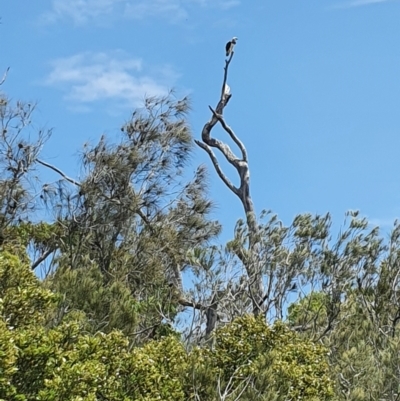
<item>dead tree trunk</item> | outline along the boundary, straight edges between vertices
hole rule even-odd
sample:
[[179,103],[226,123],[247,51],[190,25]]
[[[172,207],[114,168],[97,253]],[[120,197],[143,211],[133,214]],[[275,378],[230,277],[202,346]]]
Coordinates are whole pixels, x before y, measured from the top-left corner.
[[[257,256],[258,240],[258,226],[250,191],[250,176],[247,151],[244,145],[224,119],[223,112],[231,97],[230,89],[227,83],[228,69],[234,55],[233,51],[225,62],[224,75],[220,99],[215,110],[209,106],[212,113],[211,119],[204,126],[202,132],[202,141],[196,140],[197,145],[207,152],[211,160],[218,175],[224,183],[240,200],[243,206],[245,212],[249,238],[248,244],[248,248],[245,253],[238,249],[236,254],[243,264],[248,276],[248,289],[252,302],[253,313],[257,315],[263,311],[263,298],[264,294],[261,267]],[[226,159],[237,171],[240,179],[240,186],[236,187],[223,172],[212,148],[216,148],[223,154]],[[239,148],[242,157],[237,157],[226,143],[212,137],[211,132],[214,127],[218,122]]]

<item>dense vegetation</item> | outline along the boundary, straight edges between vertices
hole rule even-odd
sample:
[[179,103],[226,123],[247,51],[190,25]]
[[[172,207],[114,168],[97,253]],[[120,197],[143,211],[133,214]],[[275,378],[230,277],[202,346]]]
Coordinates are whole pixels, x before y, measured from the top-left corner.
[[[199,166],[191,179],[185,173],[195,146],[187,121],[188,99],[177,100],[171,95],[164,98],[149,98],[123,127],[113,142],[103,136],[96,145],[85,144],[81,157],[82,179],[68,177],[57,167],[39,158],[49,133],[41,130],[34,141],[30,124],[34,106],[12,102],[2,93],[0,102],[0,400],[89,400],[272,400],[398,400],[400,392],[400,338],[397,326],[400,319],[399,286],[400,252],[400,226],[396,222],[388,241],[355,212],[349,212],[339,235],[333,237],[330,216],[298,215],[288,227],[269,212],[256,217],[249,192],[247,153],[244,146],[224,120],[223,111],[231,96],[225,84],[231,56],[227,62],[221,98],[197,144],[208,153],[222,182],[238,196],[244,207],[245,219],[238,222],[231,242],[216,246],[221,225],[209,217],[214,204],[208,197],[205,167]],[[236,189],[221,170],[212,148],[217,148],[237,170],[242,184]],[[211,129],[219,123],[240,148],[241,158],[236,157],[227,144],[211,137]],[[52,183],[35,182],[38,167],[53,170],[59,179]]]

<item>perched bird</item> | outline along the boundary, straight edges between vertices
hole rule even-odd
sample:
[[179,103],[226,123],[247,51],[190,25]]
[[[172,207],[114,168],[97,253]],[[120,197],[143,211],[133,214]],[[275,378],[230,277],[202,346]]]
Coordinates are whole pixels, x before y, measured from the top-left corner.
[[227,57],[232,53],[237,40],[239,39],[237,37],[233,37],[232,40],[227,43],[225,48],[226,50],[226,57]]

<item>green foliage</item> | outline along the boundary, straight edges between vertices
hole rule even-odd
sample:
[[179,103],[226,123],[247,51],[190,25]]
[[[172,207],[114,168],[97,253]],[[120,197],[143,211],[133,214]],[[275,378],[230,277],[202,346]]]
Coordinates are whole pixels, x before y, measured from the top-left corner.
[[142,348],[137,348],[133,350],[129,360],[130,384],[132,391],[131,395],[133,399],[144,400],[148,401],[160,399],[168,401],[182,401],[185,399],[184,392],[184,381],[187,370],[187,354],[180,341],[173,337],[166,337],[157,341],[153,341],[149,343]]
[[[128,342],[122,334],[118,333],[87,335],[80,334],[76,327],[67,327],[70,331],[68,338],[58,338],[57,344],[63,344],[59,354],[49,360],[46,366],[47,377],[44,382],[44,386],[38,393],[38,400],[76,400],[80,399],[89,400],[106,399],[111,401],[124,399],[125,392],[119,375],[124,372],[124,362],[126,358]],[[65,332],[61,326],[54,334],[59,334]]]
[[110,332],[116,328],[120,328],[127,336],[132,336],[137,329],[139,314],[144,307],[133,297],[130,289],[126,282],[116,277],[111,277],[107,280],[101,273],[97,265],[93,264],[88,267],[74,270],[69,268],[58,268],[54,275],[49,277],[45,283],[60,295],[60,308],[68,308],[84,312],[87,317],[87,325],[86,329],[94,333],[100,330],[106,333]]
[[40,222],[35,224],[31,222],[20,222],[19,224],[8,227],[7,232],[6,230],[7,237],[18,238],[23,245],[27,246],[31,240],[38,246],[55,245],[55,244],[62,233],[62,228],[59,222],[54,223],[52,224],[44,222]]
[[[47,135],[41,131],[35,143],[20,135],[29,124],[33,106],[19,102],[13,106],[4,96],[0,96],[0,400],[20,401],[219,400],[229,401],[344,400],[348,401],[395,400],[399,399],[400,341],[398,326],[400,319],[400,225],[397,221],[387,241],[356,212],[349,212],[341,231],[333,238],[331,215],[299,214],[288,228],[268,211],[259,222],[251,213],[236,225],[233,239],[222,250],[209,244],[220,232],[220,224],[209,219],[213,204],[206,194],[206,168],[199,167],[187,182],[187,165],[192,155],[193,141],[186,117],[189,107],[188,99],[178,101],[171,96],[147,99],[143,109],[135,112],[122,128],[119,139],[111,142],[103,136],[95,146],[85,145],[82,155],[82,181],[64,178],[54,184],[44,184],[39,193],[28,185],[30,171],[38,160],[38,154]],[[193,310],[192,335],[185,344],[176,330],[179,313],[189,307]],[[49,273],[41,283],[31,271],[49,256]],[[31,223],[30,219],[43,203],[51,212],[47,222]],[[182,274],[189,269],[195,281],[189,292],[184,290]],[[215,323],[222,325],[209,337]]]
[[[58,321],[54,320],[55,296],[41,284],[31,271],[28,264],[20,262],[18,258],[3,251],[0,255],[0,281],[3,297],[0,327],[0,398],[12,401],[33,400],[47,401],[106,400],[112,401],[127,400],[155,401],[160,399],[174,401],[192,399],[201,393],[215,399],[218,386],[228,386],[244,390],[243,399],[251,399],[252,393],[269,394],[274,389],[282,400],[286,397],[308,400],[314,395],[324,399],[330,398],[330,387],[324,349],[300,338],[280,322],[270,328],[259,318],[245,316],[218,330],[215,334],[215,345],[213,349],[196,347],[190,352],[186,351],[181,341],[170,329],[158,332],[158,338],[140,347],[132,347],[124,333],[116,331],[91,333],[85,332],[91,317],[76,311],[67,313]],[[83,280],[82,288],[96,290],[92,284],[97,282],[99,271],[95,269]],[[73,285],[80,286],[75,276]],[[96,306],[87,304],[87,311]]]
[[173,321],[181,309],[180,301],[183,297],[182,272],[189,267],[189,255],[192,249],[206,249],[209,243],[220,231],[219,224],[209,218],[213,205],[207,196],[206,170],[201,166],[195,171],[192,179],[188,181],[186,166],[190,160],[193,148],[192,136],[186,117],[189,107],[188,99],[176,100],[172,95],[161,98],[148,98],[141,109],[136,111],[122,128],[116,140],[109,140],[103,135],[96,145],[85,144],[82,154],[81,163],[83,174],[81,181],[72,189],[60,184],[53,188],[47,184],[41,195],[44,203],[58,212],[54,223],[21,224],[20,234],[35,250],[39,257],[47,252],[54,252],[55,257],[51,260],[49,270],[55,273],[46,277],[46,286],[61,295],[60,310],[82,310],[88,318],[88,330],[93,333],[99,330],[108,333],[115,329],[123,331],[136,345],[157,337],[163,323]]
[[9,328],[20,327],[34,323],[38,323],[43,322],[49,307],[55,300],[55,296],[49,291],[40,286],[38,279],[25,263],[20,260],[17,256],[13,255],[6,251],[0,252],[0,313],[4,322]]
[[214,347],[211,351],[203,350],[200,364],[206,366],[207,372],[197,365],[202,378],[201,382],[209,382],[209,387],[199,386],[195,389],[209,400],[217,396],[215,389],[219,388],[231,395],[233,401],[240,392],[242,400],[268,399],[285,400],[289,399],[308,400],[329,400],[333,395],[333,382],[330,376],[330,372],[327,356],[327,349],[310,341],[305,340],[287,328],[283,323],[278,322],[269,328],[262,317],[255,317],[248,315],[236,319],[228,325],[216,331]]
[[367,297],[358,291],[354,291],[343,304],[339,317],[339,321],[322,340],[331,350],[329,357],[332,370],[336,377],[336,387],[338,396],[345,395],[347,399],[356,401],[375,399],[396,399],[399,389],[398,374],[400,363],[400,337],[397,331],[388,336],[384,331],[386,324],[379,329],[379,321],[371,318],[371,308],[364,302],[369,302]]
[[14,387],[11,383],[13,376],[17,371],[17,367],[16,363],[17,359],[17,350],[14,343],[14,332],[9,330],[4,320],[0,320],[0,400],[10,400],[16,395],[16,391]]
[[326,306],[327,296],[322,292],[312,292],[299,301],[291,304],[288,308],[288,321],[290,325],[295,326],[306,326],[317,320],[321,323],[321,321],[325,321],[327,316],[327,311]]
[[28,264],[19,262],[18,258],[4,251],[0,255],[0,283],[2,294],[0,329],[0,399],[11,400],[103,400],[155,400],[159,399],[172,400],[183,399],[183,387],[182,380],[185,369],[186,352],[179,340],[173,336],[162,337],[157,341],[150,342],[142,348],[131,348],[127,337],[120,332],[88,334],[83,331],[89,322],[83,314],[68,313],[60,324],[48,326],[45,321],[53,309],[55,297],[49,290],[45,289],[31,271]]

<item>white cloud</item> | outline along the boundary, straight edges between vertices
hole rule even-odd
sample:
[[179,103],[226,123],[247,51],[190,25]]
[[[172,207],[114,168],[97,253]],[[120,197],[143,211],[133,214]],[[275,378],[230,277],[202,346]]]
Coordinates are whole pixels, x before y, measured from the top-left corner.
[[143,60],[129,57],[121,51],[109,53],[93,53],[89,52],[77,54],[70,57],[57,59],[51,62],[51,71],[43,83],[58,88],[65,92],[65,98],[75,108],[81,109],[80,105],[86,105],[98,101],[112,101],[114,106],[126,106],[135,107],[140,105],[145,96],[154,96],[165,95],[177,79],[177,75],[168,65],[153,71],[152,77],[142,72]]
[[226,10],[240,4],[240,0],[52,0],[51,10],[42,16],[42,20],[49,23],[53,23],[61,19],[70,19],[77,24],[83,24],[92,20],[101,21],[112,20],[116,18],[143,19],[143,18],[156,17],[166,18],[169,22],[175,22],[185,19],[193,9],[197,7],[218,8]]
[[165,18],[173,22],[187,18],[188,14],[186,9],[182,6],[181,1],[177,0],[145,0],[147,1],[131,2],[127,2],[125,10],[125,16],[129,18],[139,19],[143,19],[149,17],[153,17],[157,16]]
[[117,10],[123,6],[123,0],[52,0],[52,5],[51,10],[46,13],[42,16],[44,21],[49,22],[55,22],[64,18],[73,20],[77,24],[83,24],[90,20],[114,14]]
[[341,9],[345,8],[349,8],[360,7],[373,4],[388,2],[392,0],[352,0],[352,1],[335,5],[334,8],[341,8]]
[[228,10],[229,9],[240,5],[240,1],[238,0],[226,0],[228,1],[224,1],[220,2],[219,7],[224,10]]

